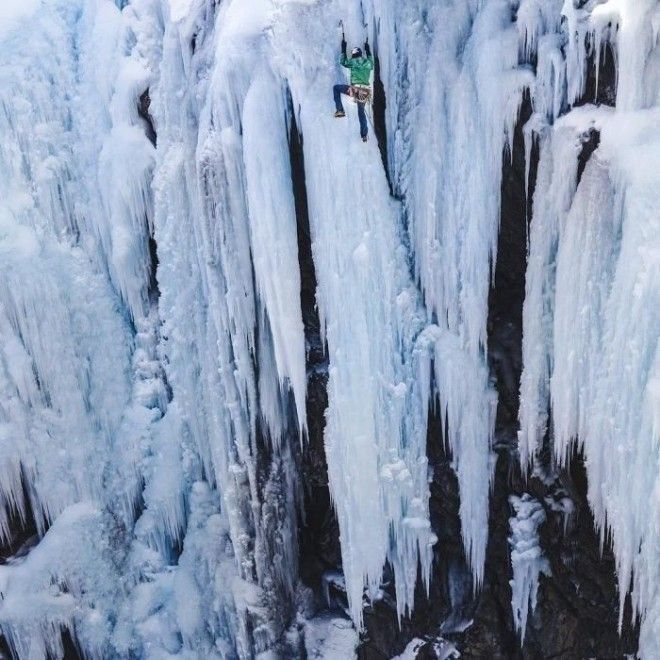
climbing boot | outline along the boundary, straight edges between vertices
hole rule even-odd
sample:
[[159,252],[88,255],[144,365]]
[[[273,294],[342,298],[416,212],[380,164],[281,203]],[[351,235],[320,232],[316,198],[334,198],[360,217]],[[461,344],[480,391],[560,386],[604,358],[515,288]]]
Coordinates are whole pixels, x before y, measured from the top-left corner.
[[369,136],[365,135],[363,136],[362,137],[362,141],[366,143],[368,141],[368,137]]
[[340,118],[345,117],[345,112],[343,111],[336,111],[334,115],[335,118]]

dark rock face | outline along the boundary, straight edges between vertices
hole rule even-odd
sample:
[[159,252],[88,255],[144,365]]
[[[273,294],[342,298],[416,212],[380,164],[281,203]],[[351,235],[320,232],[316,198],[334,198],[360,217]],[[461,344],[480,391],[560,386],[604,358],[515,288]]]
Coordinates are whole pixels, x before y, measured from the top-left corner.
[[[513,456],[499,452],[491,514],[485,584],[477,600],[473,624],[458,645],[464,658],[556,658],[575,659],[591,657],[604,658],[621,658],[636,651],[638,631],[626,625],[620,638],[617,632],[618,597],[615,584],[614,561],[611,553],[607,548],[601,556],[585,494],[586,482],[581,457],[574,455],[571,469],[557,474],[549,485],[535,478],[525,482],[520,479]],[[537,609],[529,618],[524,644],[521,648],[513,627],[510,601],[511,593],[508,581],[511,577],[507,544],[509,508],[507,500],[508,493],[520,493],[524,490],[546,505],[547,522],[539,529],[542,549],[551,566],[552,577],[541,576]],[[566,522],[562,514],[550,510],[546,502],[568,496],[573,503],[576,512]]]
[[[525,479],[520,471],[517,444],[520,375],[522,370],[522,319],[527,261],[527,241],[539,155],[537,146],[533,145],[526,193],[523,127],[533,112],[528,94],[524,96],[511,151],[502,155],[501,220],[495,276],[489,299],[488,335],[490,371],[499,397],[494,448],[496,460],[490,507],[484,586],[475,594],[461,539],[458,486],[438,412],[430,409],[427,454],[432,475],[430,507],[431,522],[437,537],[429,594],[419,580],[413,613],[397,621],[393,578],[386,566],[383,578],[383,597],[376,602],[366,603],[358,656],[360,660],[383,660],[402,653],[411,639],[419,638],[417,658],[437,658],[438,639],[454,644],[463,658],[516,659],[546,659],[619,658],[636,653],[639,631],[631,623],[630,603],[626,603],[623,630],[618,634],[618,596],[614,560],[610,547],[602,548],[587,500],[587,479],[582,457],[575,453],[566,469],[553,466],[550,430],[535,473]],[[330,498],[323,440],[324,416],[327,405],[327,362],[321,342],[315,300],[316,282],[308,223],[302,143],[293,119],[290,142],[293,184],[297,210],[302,309],[307,343],[309,436],[301,455],[301,477],[304,493],[305,517],[299,528],[300,579],[316,593],[317,606],[325,607],[320,596],[324,571],[342,569],[338,527]],[[538,529],[541,547],[550,566],[551,576],[540,576],[537,610],[530,612],[523,646],[516,631],[511,606],[510,519],[514,514],[508,497],[528,493],[543,506],[547,519]],[[614,105],[616,93],[615,63],[611,47],[606,44],[601,52],[596,76],[596,53],[591,51],[585,95],[575,104],[593,103]],[[385,98],[376,63],[374,123],[384,165],[387,172]],[[578,180],[599,144],[599,132],[591,131],[584,135],[578,166]],[[336,605],[343,606],[342,593],[335,594]]]
[[150,111],[151,101],[149,88],[140,95],[137,108],[139,117],[142,119],[146,136],[155,148],[157,145],[157,134],[154,125],[153,117],[151,116]]
[[[22,516],[15,508],[10,510],[10,514],[8,522],[9,537],[4,543],[0,544],[0,565],[5,564],[13,558],[21,557],[27,554],[32,547],[37,543],[39,538],[38,531],[38,527],[26,484],[29,483],[26,478],[22,477],[24,512]],[[47,520],[42,523],[47,526]]]
[[381,77],[381,69],[380,60],[378,56],[378,45],[376,42],[373,93],[374,93],[373,100],[372,109],[374,129],[380,152],[384,170],[386,174],[391,193],[393,192],[393,188],[389,172],[387,144],[386,106],[386,98],[385,89]]
[[[495,284],[490,297],[489,336],[489,358],[499,397],[495,450],[498,457],[490,513],[490,525],[484,589],[477,598],[473,623],[459,646],[464,658],[615,658],[636,652],[637,633],[628,626],[618,635],[618,598],[613,557],[609,547],[602,552],[586,497],[587,483],[581,456],[574,455],[568,469],[558,470],[552,466],[549,437],[542,460],[541,475],[524,480],[520,472],[517,451],[518,389],[521,369],[522,313],[526,259],[526,240],[527,218],[531,217],[531,202],[525,198],[524,179],[525,166],[522,128],[531,110],[525,98],[515,136],[512,159],[505,157],[503,163],[501,226]],[[513,624],[509,581],[512,577],[508,544],[510,508],[508,496],[528,492],[544,506],[547,518],[539,530],[541,546],[551,568],[551,577],[541,576],[537,610],[529,617],[524,646],[520,646]],[[581,170],[598,145],[598,134],[587,135],[580,159]],[[538,154],[532,153],[530,192],[534,189]],[[574,512],[568,516],[556,504],[569,499]]]
[[327,355],[321,340],[320,323],[316,302],[317,283],[312,251],[305,178],[303,143],[295,122],[295,114],[291,112],[291,126],[289,144],[292,179],[297,221],[299,264],[301,275],[301,303],[306,343],[307,371],[307,412],[308,437],[303,446],[300,466],[304,505],[304,514],[298,529],[299,547],[299,568],[301,581],[315,592],[318,607],[326,606],[321,600],[323,574],[327,571],[341,569],[341,554],[338,524],[330,497],[324,442],[325,412],[328,404],[327,393]]
[[[461,645],[462,657],[546,658],[622,657],[637,650],[637,632],[628,626],[618,635],[618,600],[613,555],[608,547],[602,553],[586,497],[587,481],[581,457],[575,454],[567,470],[553,468],[548,438],[542,460],[541,475],[524,480],[520,473],[517,452],[518,391],[521,368],[522,310],[523,305],[527,217],[531,217],[531,202],[525,198],[524,180],[525,166],[522,128],[532,109],[525,98],[516,130],[512,159],[504,157],[503,164],[501,225],[495,283],[490,298],[489,333],[489,358],[500,401],[497,414],[495,451],[498,457],[491,503],[489,538],[484,589],[477,599],[473,626],[467,632]],[[510,603],[511,593],[509,581],[512,575],[507,538],[509,533],[508,519],[512,514],[508,501],[509,494],[529,493],[544,506],[547,520],[539,529],[541,546],[551,566],[552,577],[541,576],[538,605],[528,622],[524,646],[520,645],[514,630]],[[580,159],[581,171],[598,145],[598,133],[586,135]],[[534,189],[538,154],[532,153],[530,192]],[[566,499],[570,501],[574,513],[568,515],[556,505]]]
[[[548,437],[539,474],[525,480],[521,474],[517,453],[517,423],[521,369],[522,316],[525,288],[527,226],[532,214],[531,200],[525,196],[525,160],[522,128],[532,112],[529,98],[524,99],[511,153],[503,156],[501,224],[495,282],[489,301],[489,363],[499,398],[494,451],[497,457],[490,507],[488,546],[483,589],[474,595],[460,537],[458,485],[441,438],[442,430],[439,419],[431,412],[427,454],[433,471],[430,508],[433,528],[438,536],[429,598],[419,584],[414,613],[398,626],[393,602],[389,597],[367,607],[359,659],[378,660],[399,654],[414,636],[426,640],[418,653],[418,658],[434,658],[433,641],[442,638],[453,642],[463,658],[544,659],[621,658],[637,651],[638,630],[631,625],[630,606],[626,607],[623,632],[618,634],[618,599],[613,554],[607,546],[602,550],[586,497],[587,481],[582,457],[575,453],[567,469],[557,470],[552,464]],[[511,569],[509,553],[509,518],[513,515],[508,496],[528,493],[543,505],[547,519],[539,528],[540,543],[551,569],[551,577],[541,576],[536,612],[530,613],[523,646],[515,630],[511,605]],[[581,172],[598,145],[599,135],[594,132],[585,136],[579,167]],[[529,196],[534,189],[539,154],[534,148],[530,167]],[[606,75],[599,85],[599,95],[614,88]],[[573,512],[568,516],[557,504],[568,501]],[[385,591],[392,596],[392,584]]]
[[359,660],[380,660],[402,653],[409,641],[416,638],[426,641],[418,653],[419,658],[436,658],[431,646],[437,638],[452,639],[460,636],[460,632],[471,618],[474,607],[471,596],[472,579],[466,560],[462,543],[459,510],[460,501],[457,478],[451,466],[451,455],[447,452],[444,442],[437,440],[443,437],[441,420],[436,411],[430,410],[427,453],[433,476],[431,484],[430,515],[433,528],[439,539],[435,549],[432,571],[432,578],[428,598],[420,578],[418,582],[413,613],[397,624],[394,585],[386,575],[386,598],[367,607],[364,616],[366,630],[362,636],[358,656]]
[[589,103],[614,107],[616,103],[616,64],[614,51],[609,41],[605,40],[602,44],[600,53],[597,53],[593,44],[588,43],[587,77],[584,95],[575,105],[581,105]]
[[596,130],[592,128],[582,136],[582,148],[578,158],[577,181],[580,182],[587,163],[590,158],[599,145],[600,141],[600,133]]

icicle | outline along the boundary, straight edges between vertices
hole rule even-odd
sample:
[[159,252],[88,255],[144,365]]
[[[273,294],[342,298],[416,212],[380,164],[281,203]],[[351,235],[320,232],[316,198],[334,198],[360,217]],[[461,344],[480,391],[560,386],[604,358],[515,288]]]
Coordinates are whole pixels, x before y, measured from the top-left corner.
[[102,657],[108,644],[113,601],[117,596],[119,577],[107,551],[106,540],[110,519],[89,503],[78,503],[64,510],[41,541],[24,560],[9,566],[3,566],[0,575],[0,626],[13,652],[20,657],[62,657],[61,635],[62,627],[75,634],[80,643],[92,657]]
[[[534,114],[528,121],[523,128],[523,132],[525,153],[525,198],[528,203],[529,201],[530,171],[532,159],[532,151],[535,144],[538,146],[539,137],[544,126],[544,121],[539,115]],[[526,219],[529,223],[529,218]]]
[[587,165],[581,182],[561,231],[557,248],[553,339],[555,357],[551,385],[551,396],[554,426],[555,452],[563,465],[568,461],[572,440],[584,438],[588,425],[588,403],[594,396],[596,366],[593,362],[601,352],[600,319],[607,295],[617,252],[618,226],[612,215],[614,207],[613,191],[606,172],[595,155]]
[[546,519],[545,511],[539,502],[526,493],[520,497],[511,495],[508,500],[514,509],[516,515],[509,519],[510,532],[509,543],[511,550],[511,561],[513,572],[513,578],[510,582],[512,593],[512,608],[515,627],[520,637],[521,648],[523,647],[529,611],[533,613],[536,607],[539,582],[540,574],[551,575],[549,563],[543,555],[539,539],[538,528]]
[[[657,194],[658,110],[632,111],[645,105],[649,97],[638,94],[640,79],[654,80],[649,55],[650,6],[631,7],[625,2],[599,4],[591,16],[581,15],[599,49],[610,23],[618,26],[616,41],[619,81],[617,108],[613,113],[587,106],[560,119],[542,143],[538,180],[534,208],[524,316],[523,358],[525,365],[521,382],[520,449],[523,464],[531,461],[547,425],[547,396],[551,390],[556,456],[565,463],[572,443],[578,441],[584,450],[589,481],[588,497],[603,544],[610,537],[617,563],[621,618],[627,592],[632,589],[633,610],[641,616],[643,655],[657,655],[652,629],[657,628],[657,558],[651,559],[651,546],[657,543],[657,470],[644,467],[658,463],[657,429],[650,413],[656,402],[658,315],[657,286],[652,295],[649,283],[657,269],[657,255],[643,246],[659,244]],[[579,136],[592,126],[600,131],[600,146],[586,165],[580,185],[575,191],[576,158],[580,147]],[[640,33],[634,48],[627,40],[625,25]],[[634,28],[643,13],[646,17],[645,28]],[[553,169],[552,162],[563,165]]]
[[[301,436],[306,428],[306,384],[304,339],[300,298],[300,273],[296,267],[298,260],[295,212],[288,155],[286,114],[284,100],[284,90],[272,73],[265,70],[256,75],[247,94],[243,114],[243,124],[251,245],[257,288],[261,295],[272,333],[277,373],[272,375],[275,380],[280,379],[282,385],[288,380],[294,395]],[[264,113],[264,108],[273,104],[272,113]]]

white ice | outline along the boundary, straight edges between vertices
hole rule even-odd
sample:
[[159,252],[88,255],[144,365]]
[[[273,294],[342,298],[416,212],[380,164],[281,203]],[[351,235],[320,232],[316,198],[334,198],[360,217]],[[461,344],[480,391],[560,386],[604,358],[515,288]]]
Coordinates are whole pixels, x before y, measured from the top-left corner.
[[[534,113],[525,131],[528,162],[535,141],[540,151],[526,278],[519,448],[527,471],[550,428],[558,461],[566,461],[576,440],[585,451],[591,505],[603,537],[613,539],[622,601],[629,587],[642,622],[641,646],[648,658],[658,654],[659,589],[658,532],[659,319],[658,315],[660,16],[654,0],[590,2],[578,10],[572,0],[400,1],[228,0],[49,0],[12,2],[0,7],[0,538],[6,542],[18,519],[34,518],[41,540],[22,562],[1,567],[0,627],[16,652],[61,655],[60,625],[73,630],[84,653],[153,653],[154,657],[252,657],[293,653],[300,485],[295,456],[306,436],[306,364],[295,209],[287,140],[293,115],[302,137],[318,307],[329,364],[325,440],[330,490],[338,516],[344,577],[354,627],[361,627],[364,598],[378,598],[384,564],[394,569],[399,616],[411,609],[418,570],[428,587],[435,542],[428,511],[427,414],[438,403],[460,489],[461,532],[477,589],[484,575],[496,399],[487,364],[488,297],[497,254],[502,167],[526,90]],[[356,107],[347,102],[347,119],[332,118],[331,84],[345,80],[337,61],[336,25],[341,17],[351,46],[369,37],[378,54],[387,103],[387,165],[384,169],[372,125],[366,146],[358,137]],[[587,74],[608,41],[617,55],[617,108],[571,107],[584,97]],[[520,631],[537,582],[528,565],[513,562]],[[308,649],[350,648],[356,630],[336,635],[323,626],[310,634]],[[588,129],[600,131],[600,144],[578,181],[578,157]],[[148,89],[156,146],[138,110]],[[149,240],[159,252],[155,281]]]
[[[657,419],[657,392],[660,326],[658,289],[660,232],[658,112],[660,63],[657,45],[658,6],[653,2],[634,3],[623,0],[598,4],[591,14],[565,3],[564,12],[578,33],[610,39],[618,58],[617,108],[609,112],[590,106],[577,108],[540,131],[541,155],[532,222],[524,322],[520,447],[522,464],[531,464],[550,424],[557,461],[565,464],[576,441],[584,451],[589,484],[588,496],[603,543],[611,539],[617,563],[621,616],[627,591],[632,590],[633,608],[642,618],[640,645],[642,657],[657,656],[658,600],[657,576],[660,565],[658,550],[658,462],[660,458]],[[569,102],[582,94],[587,58],[578,39],[568,51]],[[588,162],[578,186],[578,155],[588,130],[598,130],[601,144]]]
[[536,608],[540,574],[551,576],[549,564],[543,553],[540,543],[538,528],[546,519],[545,511],[540,503],[526,493],[521,496],[510,496],[509,501],[515,513],[509,520],[510,533],[509,540],[513,577],[510,581],[512,593],[512,608],[515,627],[520,636],[521,647],[523,645],[529,616]]

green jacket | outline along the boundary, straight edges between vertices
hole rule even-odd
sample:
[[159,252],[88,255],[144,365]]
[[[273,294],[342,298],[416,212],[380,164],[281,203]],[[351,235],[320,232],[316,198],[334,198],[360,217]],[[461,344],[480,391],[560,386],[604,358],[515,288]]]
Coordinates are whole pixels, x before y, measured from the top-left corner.
[[370,74],[374,67],[374,60],[373,56],[354,58],[349,58],[344,54],[342,54],[340,62],[343,67],[350,69],[350,85],[370,85]]

